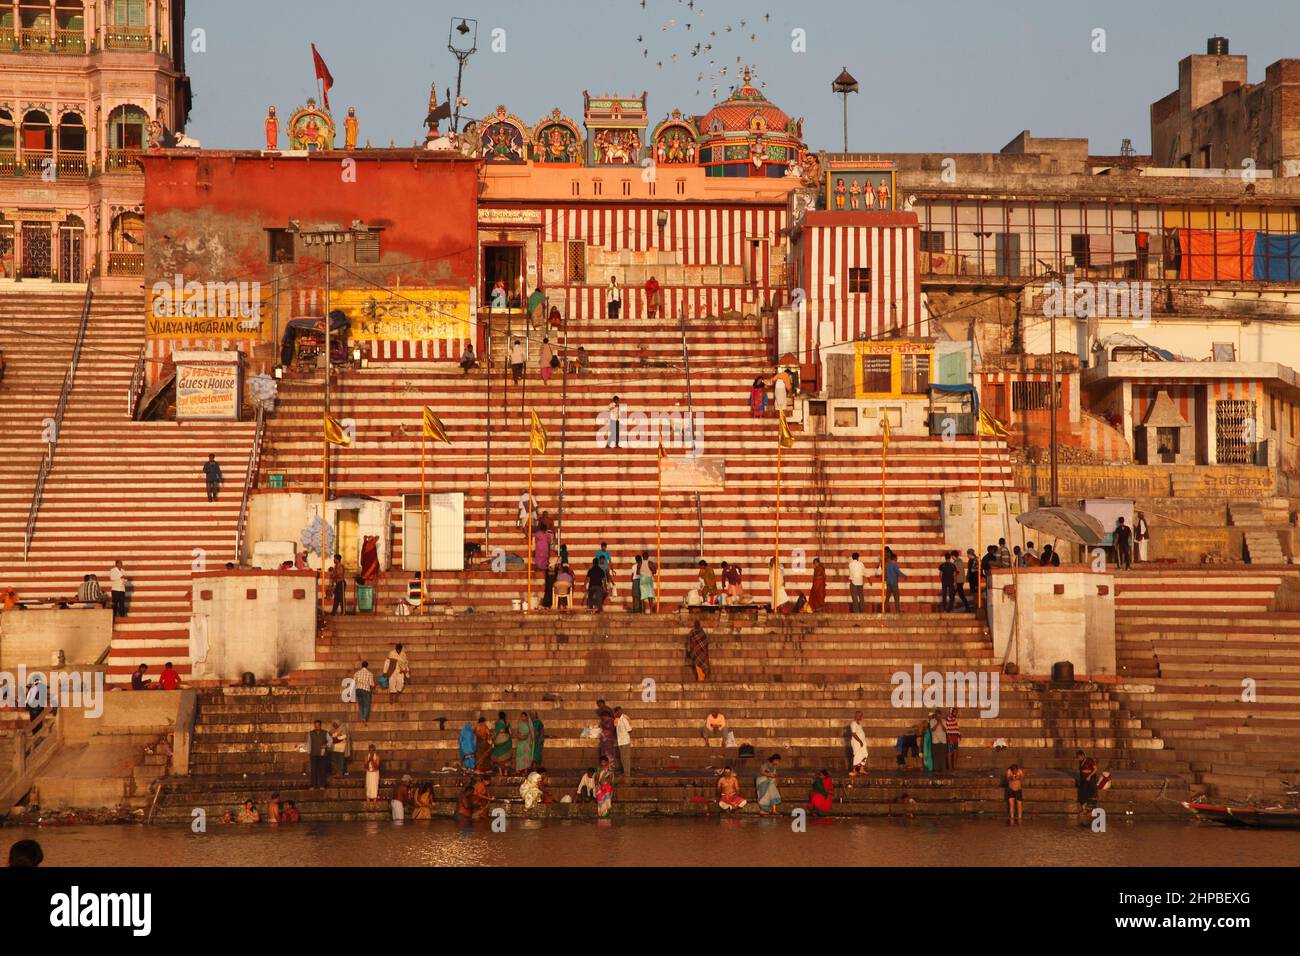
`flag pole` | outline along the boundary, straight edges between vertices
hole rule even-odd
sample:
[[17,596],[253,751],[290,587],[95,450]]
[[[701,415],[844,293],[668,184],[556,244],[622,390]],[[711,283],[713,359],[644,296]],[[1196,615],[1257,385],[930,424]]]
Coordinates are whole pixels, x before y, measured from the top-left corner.
[[886,599],[886,571],[887,567],[886,554],[886,460],[888,444],[888,435],[882,437],[881,466],[881,510],[880,525],[881,547],[881,617],[885,615]]
[[[778,439],[778,449],[775,520],[774,565],[771,577],[773,595],[772,599],[775,604],[778,591],[777,586],[780,582],[780,544],[782,461],[783,445],[779,436]],[[772,611],[776,611],[775,605]]]
[[422,414],[421,434],[420,491],[421,495],[420,504],[421,528],[420,541],[419,576],[420,591],[419,596],[419,614],[424,615],[425,580],[424,575],[426,566],[427,544],[427,523],[426,510],[427,504],[426,481],[426,455],[427,437]]
[[534,509],[533,488],[533,459],[534,441],[530,432],[529,443],[528,507],[527,537],[526,548],[527,576],[527,587],[525,613],[531,612],[531,584],[533,564],[533,526],[532,517]]
[[977,565],[976,590],[977,612],[982,608],[982,576],[980,572],[983,555],[982,530],[982,499],[983,495],[982,476],[982,431],[980,417],[977,412],[976,419],[977,449],[977,535],[976,556]]
[[656,604],[655,609],[656,614],[660,612],[661,592],[661,585],[660,578],[662,563],[662,470],[663,450],[661,444],[658,450],[657,461],[657,522],[656,545],[655,586]]
[[326,520],[328,447],[329,443],[323,426],[322,431],[322,479],[321,512],[320,516],[321,524],[320,550],[321,566],[321,613],[323,618],[325,613],[324,609],[326,597],[327,580],[326,575],[326,564],[327,524]]

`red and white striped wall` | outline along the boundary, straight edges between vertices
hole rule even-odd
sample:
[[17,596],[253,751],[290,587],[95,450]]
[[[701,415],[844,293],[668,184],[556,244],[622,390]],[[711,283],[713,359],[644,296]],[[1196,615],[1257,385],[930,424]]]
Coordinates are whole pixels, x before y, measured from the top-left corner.
[[[895,328],[902,335],[924,335],[918,265],[919,227],[914,213],[850,213],[809,211],[797,231],[792,252],[793,274],[791,285],[804,290],[805,304],[801,348],[806,361],[814,349],[859,339],[881,338]],[[850,292],[850,269],[870,269],[870,289],[866,292]],[[832,341],[825,340],[828,325]]]
[[[1196,424],[1196,399],[1201,383],[1189,383],[1184,379],[1145,379],[1141,381],[1134,381],[1132,387],[1132,411],[1134,426],[1139,425],[1143,421],[1161,391],[1166,391],[1182,417],[1190,424]],[[1213,415],[1213,403],[1222,400],[1241,400],[1257,402],[1257,414],[1266,398],[1263,384],[1256,380],[1216,380],[1204,383],[1210,407],[1209,411]]]

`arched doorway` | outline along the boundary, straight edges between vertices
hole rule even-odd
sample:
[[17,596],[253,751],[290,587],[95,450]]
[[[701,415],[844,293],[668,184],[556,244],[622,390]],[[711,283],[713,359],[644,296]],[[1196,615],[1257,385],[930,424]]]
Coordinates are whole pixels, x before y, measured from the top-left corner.
[[60,119],[57,133],[58,157],[58,176],[81,178],[87,174],[87,162],[86,155],[87,137],[86,128],[81,116],[74,112],[65,112]]
[[16,128],[12,113],[7,109],[0,109],[0,175],[11,175],[17,170],[17,143]]
[[58,281],[62,282],[79,283],[84,281],[85,273],[84,266],[85,226],[80,217],[70,214],[59,227],[59,248]]
[[143,245],[144,227],[142,214],[134,211],[124,211],[114,217],[111,228],[108,275],[143,275]]
[[21,162],[24,173],[40,174],[47,168],[47,160],[52,162],[53,154],[54,132],[49,115],[42,109],[32,109],[23,114],[19,138],[22,156]]
[[107,136],[108,148],[105,160],[105,169],[109,171],[120,169],[132,169],[136,167],[135,158],[144,147],[148,118],[146,112],[138,106],[128,104],[117,107],[109,114]]

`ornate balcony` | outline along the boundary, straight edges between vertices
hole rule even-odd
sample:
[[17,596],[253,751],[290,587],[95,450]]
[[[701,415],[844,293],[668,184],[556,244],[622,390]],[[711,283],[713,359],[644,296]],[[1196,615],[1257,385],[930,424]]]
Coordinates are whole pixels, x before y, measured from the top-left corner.
[[110,251],[108,255],[108,275],[113,276],[143,276],[144,253]]
[[108,27],[105,36],[105,44],[108,49],[127,50],[150,50],[152,46],[150,34],[148,28],[136,28]]
[[55,32],[53,48],[55,52],[71,54],[84,54],[88,50],[83,30],[70,30],[60,29]]
[[104,167],[106,172],[141,172],[140,168],[137,162],[138,157],[143,153],[141,149],[108,149],[105,154],[105,162]]
[[54,154],[52,150],[23,149],[20,161],[22,175],[38,177],[52,166]]
[[0,149],[0,176],[5,177],[12,177],[18,175],[18,162],[17,151],[13,149]]
[[21,49],[26,52],[50,52],[53,47],[53,40],[49,28],[37,28],[33,29],[22,29],[20,33],[20,41]]

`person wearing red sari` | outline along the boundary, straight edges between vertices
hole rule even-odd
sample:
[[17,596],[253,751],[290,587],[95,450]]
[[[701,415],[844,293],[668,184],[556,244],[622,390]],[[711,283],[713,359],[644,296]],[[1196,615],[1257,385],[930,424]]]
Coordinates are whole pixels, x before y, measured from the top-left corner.
[[828,816],[832,811],[832,806],[834,786],[832,778],[827,770],[822,769],[814,776],[809,802],[809,806],[817,816]]
[[813,559],[813,572],[812,585],[809,595],[809,603],[813,611],[819,611],[825,606],[827,585],[825,568],[817,557]]

